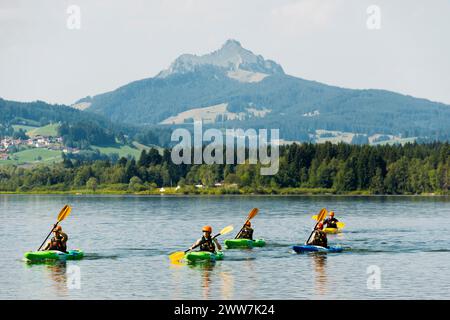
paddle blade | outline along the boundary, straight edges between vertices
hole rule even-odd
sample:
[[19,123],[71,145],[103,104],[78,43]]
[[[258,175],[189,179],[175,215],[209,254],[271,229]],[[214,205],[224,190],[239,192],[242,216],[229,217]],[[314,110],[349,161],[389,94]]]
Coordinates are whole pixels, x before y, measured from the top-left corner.
[[327,208],[323,208],[318,215],[318,216],[317,220],[320,221],[324,220],[326,217],[328,213],[326,209]]
[[247,221],[251,220],[253,218],[258,214],[259,210],[258,208],[253,208],[250,212],[247,218]]
[[336,224],[339,229],[343,229],[345,227],[345,223],[341,222],[337,222]]
[[220,235],[222,235],[230,233],[232,230],[233,232],[234,227],[231,225],[229,226],[228,226],[224,228],[220,231]]
[[173,263],[175,263],[183,259],[183,258],[185,254],[184,252],[180,251],[178,252],[172,253],[169,257],[170,261]]
[[318,219],[318,215],[314,215],[311,217],[312,219],[317,221]]
[[61,210],[59,214],[57,219],[58,223],[62,221],[69,215],[71,211],[71,207],[67,205],[65,205]]

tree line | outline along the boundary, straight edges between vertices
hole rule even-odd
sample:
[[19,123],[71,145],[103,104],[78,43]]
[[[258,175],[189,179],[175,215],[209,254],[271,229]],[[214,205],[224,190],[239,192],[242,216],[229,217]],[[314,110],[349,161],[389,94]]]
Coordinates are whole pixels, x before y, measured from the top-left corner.
[[90,161],[63,156],[63,162],[51,165],[42,164],[35,167],[5,166],[0,167],[0,191],[22,192],[35,191],[64,191],[88,189],[94,191],[101,189],[125,192],[146,192],[162,187],[173,187],[180,186],[180,192],[195,192],[195,186],[200,184],[207,189],[220,193],[297,193],[309,190],[334,193],[361,192],[375,194],[418,194],[429,193],[448,194],[450,186],[450,143],[415,144],[374,146],[324,143],[316,144],[305,143],[280,147],[279,172],[272,176],[260,175],[260,164],[232,164],[192,165],[188,164],[176,165],[172,163],[170,149],[165,149],[161,152],[155,149],[143,150],[139,158],[102,159]]

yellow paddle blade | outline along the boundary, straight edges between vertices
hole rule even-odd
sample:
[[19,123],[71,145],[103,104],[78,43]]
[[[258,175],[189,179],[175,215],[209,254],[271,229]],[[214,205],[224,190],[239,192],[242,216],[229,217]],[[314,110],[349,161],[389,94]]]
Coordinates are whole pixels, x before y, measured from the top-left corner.
[[220,231],[220,235],[222,235],[230,233],[232,230],[233,232],[234,227],[231,225],[229,226],[228,226],[224,228]]
[[323,208],[318,215],[318,219],[316,220],[320,221],[324,220],[326,217],[328,213],[326,209],[327,208]]
[[318,215],[314,215],[313,214],[312,219],[317,221],[318,219]]
[[337,222],[336,224],[339,229],[343,229],[345,227],[345,223],[341,222]]
[[181,251],[178,252],[172,253],[169,257],[170,261],[174,263],[184,258],[185,253]]
[[61,210],[58,216],[57,221],[60,222],[62,221],[69,215],[71,211],[71,207],[69,205],[65,205]]
[[257,208],[253,208],[248,215],[247,220],[248,221],[255,217],[258,213],[259,209]]

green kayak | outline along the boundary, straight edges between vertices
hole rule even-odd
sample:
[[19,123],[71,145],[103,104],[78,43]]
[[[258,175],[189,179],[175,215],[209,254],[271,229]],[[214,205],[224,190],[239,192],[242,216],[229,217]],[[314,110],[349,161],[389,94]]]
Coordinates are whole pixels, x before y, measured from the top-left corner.
[[252,240],[248,239],[226,239],[224,242],[225,246],[229,249],[240,248],[245,248],[262,247],[266,245],[265,240],[261,239]]
[[66,253],[59,251],[55,250],[41,251],[34,251],[26,252],[24,255],[25,259],[32,261],[58,260],[77,260],[83,258],[84,254],[83,251],[77,249],[75,250],[70,250]]
[[223,260],[224,255],[222,251],[219,251],[215,253],[213,253],[205,251],[193,251],[185,254],[184,258],[189,262],[213,262],[217,260]]

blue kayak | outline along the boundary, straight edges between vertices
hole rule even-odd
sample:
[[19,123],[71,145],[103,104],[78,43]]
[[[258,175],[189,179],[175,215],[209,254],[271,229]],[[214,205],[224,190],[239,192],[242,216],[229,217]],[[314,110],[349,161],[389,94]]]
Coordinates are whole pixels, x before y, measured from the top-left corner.
[[293,250],[298,253],[311,252],[340,252],[344,249],[340,246],[333,246],[325,247],[313,245],[300,245],[298,246],[293,246]]

